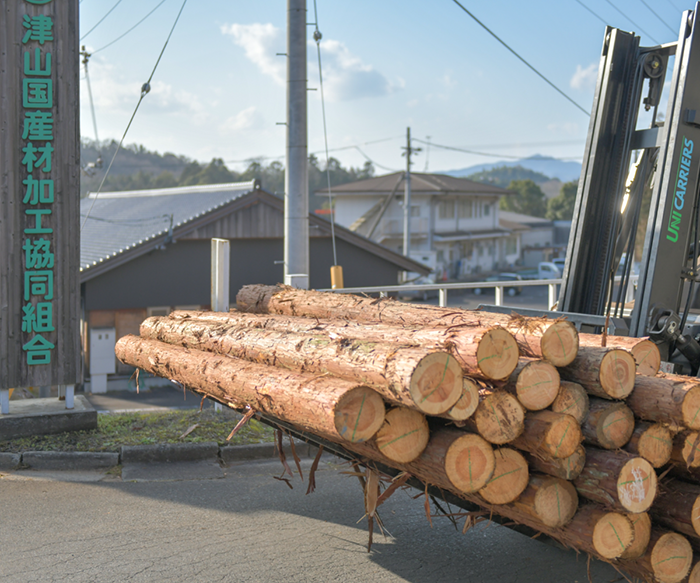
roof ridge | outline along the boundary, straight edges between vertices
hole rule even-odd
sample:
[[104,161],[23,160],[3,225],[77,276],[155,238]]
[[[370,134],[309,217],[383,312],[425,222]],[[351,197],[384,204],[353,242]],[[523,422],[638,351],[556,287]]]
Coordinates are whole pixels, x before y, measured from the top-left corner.
[[[161,196],[183,194],[190,194],[195,192],[210,191],[239,190],[247,188],[252,191],[255,185],[255,180],[243,182],[225,183],[202,185],[196,185],[180,187],[174,187],[154,189],[147,189],[123,191],[117,191],[103,192],[99,193],[99,198],[128,198],[146,196]],[[86,198],[92,199],[96,198],[96,193],[90,191]]]

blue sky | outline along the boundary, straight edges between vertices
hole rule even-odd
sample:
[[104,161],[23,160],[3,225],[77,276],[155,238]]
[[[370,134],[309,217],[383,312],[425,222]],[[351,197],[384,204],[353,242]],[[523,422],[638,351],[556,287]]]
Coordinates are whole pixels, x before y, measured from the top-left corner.
[[[455,152],[415,142],[424,150],[415,158],[414,171],[444,171],[499,160],[498,156],[526,156],[537,154],[581,160],[590,118],[543,82],[450,0],[317,0],[326,101],[329,149],[345,165],[362,165],[368,156],[376,164],[378,174],[404,167],[401,151],[408,125],[414,138],[498,155],[491,157]],[[151,92],[144,100],[126,140],[160,152],[168,151],[202,161],[220,156],[233,168],[243,168],[247,159],[260,157],[284,159],[285,121],[285,58],[275,54],[286,52],[286,0],[189,0],[153,79]],[[682,0],[590,0],[462,1],[463,5],[587,111],[591,106],[605,23],[641,35],[643,45],[676,41],[682,11],[694,6]],[[81,43],[94,52],[89,68],[100,139],[120,138],[183,1],[167,0],[148,19],[121,40],[100,50],[143,18],[162,0],[122,0],[95,30],[87,34],[118,0],[81,0]],[[309,151],[324,151],[319,91],[309,91]],[[81,74],[81,135],[94,138],[86,82]],[[319,87],[313,26],[308,27],[309,88]],[[314,22],[313,0],[307,0],[308,22]]]

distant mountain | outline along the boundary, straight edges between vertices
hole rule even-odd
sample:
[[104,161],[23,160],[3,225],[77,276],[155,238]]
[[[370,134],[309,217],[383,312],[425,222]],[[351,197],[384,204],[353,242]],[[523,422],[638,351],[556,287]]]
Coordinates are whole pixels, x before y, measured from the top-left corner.
[[543,174],[548,177],[556,178],[563,182],[567,182],[578,178],[581,171],[581,163],[573,161],[562,161],[551,157],[543,156],[537,154],[530,157],[517,160],[500,161],[492,163],[481,164],[461,169],[442,172],[444,174],[459,177],[464,177],[505,166],[512,167],[519,166]]

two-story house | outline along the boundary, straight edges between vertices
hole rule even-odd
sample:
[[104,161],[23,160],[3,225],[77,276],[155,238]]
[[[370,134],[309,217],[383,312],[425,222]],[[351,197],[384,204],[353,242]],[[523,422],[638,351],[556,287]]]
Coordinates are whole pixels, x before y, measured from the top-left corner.
[[[411,173],[411,218],[410,257],[428,265],[438,273],[446,272],[449,277],[456,277],[503,268],[514,264],[520,255],[519,236],[499,223],[499,199],[516,193],[494,186],[441,174]],[[403,230],[405,173],[399,172],[333,187],[335,219],[338,224],[398,252],[403,250]],[[317,191],[316,196],[327,196],[327,191]]]

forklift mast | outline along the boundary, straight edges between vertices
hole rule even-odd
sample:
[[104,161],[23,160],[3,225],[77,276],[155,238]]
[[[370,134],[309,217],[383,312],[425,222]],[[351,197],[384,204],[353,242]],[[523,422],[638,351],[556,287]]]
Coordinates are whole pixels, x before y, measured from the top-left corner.
[[[665,361],[678,349],[690,363],[694,373],[700,364],[700,348],[689,326],[688,315],[693,301],[698,272],[700,143],[700,6],[699,2],[693,11],[684,11],[677,42],[649,47],[640,46],[640,38],[634,34],[607,27],[599,66],[597,84],[578,189],[558,306],[558,311],[592,316],[625,319],[631,336],[649,335],[659,344]],[[634,262],[635,248],[642,250],[633,306],[625,301]],[[659,109],[666,95],[668,100],[665,115]]]

